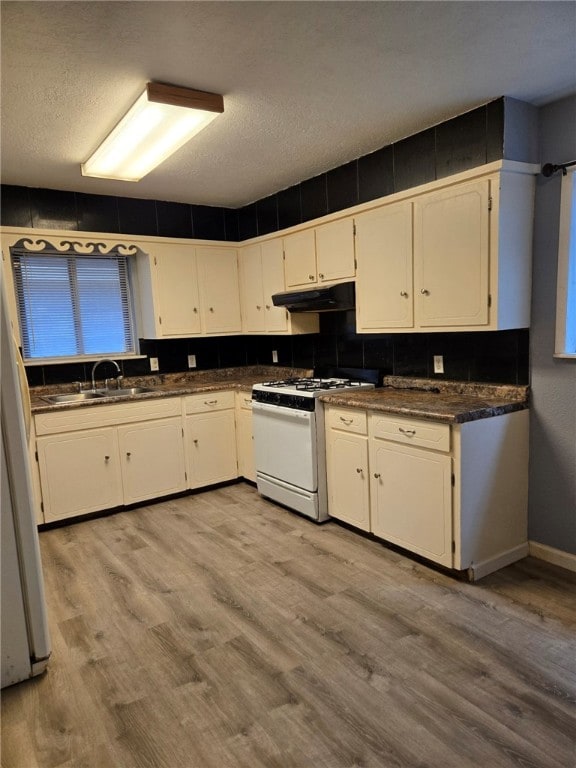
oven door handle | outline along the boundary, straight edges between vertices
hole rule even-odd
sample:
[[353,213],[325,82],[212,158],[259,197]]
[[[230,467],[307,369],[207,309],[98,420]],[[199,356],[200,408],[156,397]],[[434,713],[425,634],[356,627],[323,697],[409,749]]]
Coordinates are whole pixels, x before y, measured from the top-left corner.
[[313,412],[297,410],[297,409],[276,405],[272,405],[259,402],[253,401],[253,413],[260,411],[275,416],[289,417],[295,420],[303,420],[310,421],[313,414]]

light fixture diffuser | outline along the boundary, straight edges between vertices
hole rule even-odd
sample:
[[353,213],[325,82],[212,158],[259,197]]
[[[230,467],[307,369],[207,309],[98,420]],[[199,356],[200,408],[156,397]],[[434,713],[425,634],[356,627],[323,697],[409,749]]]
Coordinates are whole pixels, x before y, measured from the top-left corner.
[[82,175],[126,181],[138,181],[166,159],[224,111],[222,95],[156,83],[148,83],[145,91],[99,147],[81,167]]

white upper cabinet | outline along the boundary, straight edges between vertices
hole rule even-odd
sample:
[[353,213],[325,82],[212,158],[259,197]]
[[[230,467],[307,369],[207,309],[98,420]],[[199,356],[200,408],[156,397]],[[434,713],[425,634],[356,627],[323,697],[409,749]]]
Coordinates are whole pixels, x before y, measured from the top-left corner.
[[261,259],[263,294],[265,318],[265,330],[270,333],[285,333],[289,330],[290,322],[289,314],[285,308],[273,306],[272,296],[285,290],[284,275],[284,261],[282,243],[281,239],[268,240],[261,244]]
[[315,231],[316,241],[317,277],[318,283],[332,282],[355,279],[354,221],[352,217],[348,217],[317,227]]
[[489,314],[489,181],[484,180],[421,196],[414,204],[414,274],[416,323],[422,327],[438,327],[487,325]]
[[241,321],[237,256],[236,249],[228,248],[198,247],[196,251],[197,255],[203,326],[204,333],[211,334],[241,333]]
[[317,283],[315,236],[314,229],[307,229],[284,237],[285,275],[286,289],[312,286]]
[[301,314],[291,315],[285,308],[273,306],[272,296],[285,290],[284,277],[284,261],[282,240],[278,238],[247,246],[239,250],[240,290],[243,332],[249,334],[297,334],[319,332],[318,316],[314,314]]
[[235,248],[202,247],[180,243],[156,241],[142,244],[137,261],[142,333],[143,338],[171,338],[215,334],[223,335],[241,332],[237,252]]
[[356,216],[356,237],[357,271],[356,283],[357,323],[357,332],[376,332],[384,328],[409,329],[413,327],[412,221],[412,202],[401,202]]
[[148,338],[178,337],[201,334],[200,306],[195,247],[191,245],[164,243],[150,243],[149,253],[138,258],[138,271],[141,289],[143,336]]
[[528,327],[530,320],[531,254],[534,178],[529,172],[501,171],[478,179],[457,183],[398,202],[393,202],[356,216],[357,301],[357,329],[360,333],[443,330],[457,331],[476,330],[497,330]]
[[315,286],[319,284],[337,282],[354,279],[355,274],[354,235],[354,222],[352,217],[348,217],[288,235],[284,239],[286,289]]

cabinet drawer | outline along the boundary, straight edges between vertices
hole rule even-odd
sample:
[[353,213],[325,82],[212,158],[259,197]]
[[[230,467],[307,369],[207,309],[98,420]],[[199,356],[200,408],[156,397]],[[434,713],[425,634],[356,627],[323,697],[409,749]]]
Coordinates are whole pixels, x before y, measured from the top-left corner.
[[232,391],[219,391],[215,392],[207,392],[200,394],[185,397],[185,413],[190,414],[228,409],[233,409],[235,404],[235,393]]
[[237,392],[236,395],[236,403],[238,407],[247,410],[252,410],[252,398],[251,393],[243,392]]
[[363,411],[329,407],[327,410],[326,422],[330,428],[353,433],[367,435],[367,413]]
[[409,444],[445,452],[450,452],[450,425],[438,423],[431,421],[370,413],[370,434],[374,437],[393,441],[405,444]]
[[181,397],[162,398],[144,399],[136,402],[104,405],[92,404],[79,408],[63,409],[58,411],[36,414],[34,418],[37,436],[62,432],[79,430],[87,428],[158,419],[181,415]]

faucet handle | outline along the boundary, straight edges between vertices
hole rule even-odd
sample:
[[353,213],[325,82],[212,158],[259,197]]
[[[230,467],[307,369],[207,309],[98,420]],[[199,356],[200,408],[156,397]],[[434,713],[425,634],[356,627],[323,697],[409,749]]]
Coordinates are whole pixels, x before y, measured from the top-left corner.
[[121,389],[121,385],[123,381],[123,377],[122,374],[119,374],[116,378],[117,385],[117,389]]
[[75,387],[77,392],[80,393],[83,385],[81,381],[76,381],[72,382],[72,383],[74,387]]

